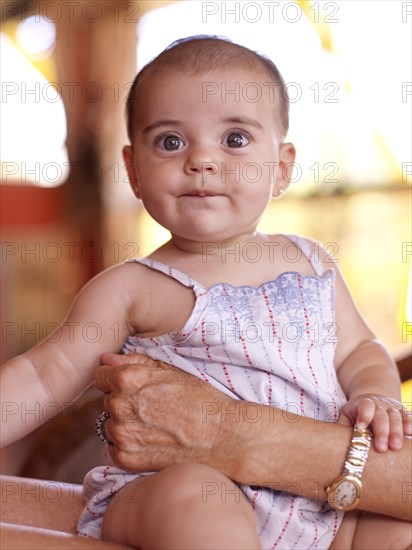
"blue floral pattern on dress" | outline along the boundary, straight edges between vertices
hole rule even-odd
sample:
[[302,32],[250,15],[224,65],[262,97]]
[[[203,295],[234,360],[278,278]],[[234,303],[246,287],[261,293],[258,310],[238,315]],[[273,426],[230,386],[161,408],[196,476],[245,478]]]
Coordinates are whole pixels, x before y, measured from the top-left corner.
[[331,285],[332,277],[328,276],[324,279],[320,277],[310,276],[302,276],[297,273],[284,273],[275,282],[276,290],[270,294],[270,300],[273,305],[275,313],[279,315],[283,314],[287,315],[290,321],[302,322],[302,316],[304,312],[311,317],[318,318],[318,300],[319,292],[325,289],[326,285]]
[[[221,317],[231,317],[235,314],[243,321],[251,321],[253,318],[251,305],[249,299],[245,294],[245,287],[237,287],[226,284],[219,284],[213,286],[208,292],[208,306],[213,313],[217,314]],[[222,293],[222,286],[224,290]]]
[[[251,322],[255,319],[253,313],[256,307],[253,298],[262,296],[263,291],[267,292],[270,307],[277,316],[284,316],[290,322],[296,323],[300,326],[304,326],[307,321],[304,317],[305,313],[311,320],[319,320],[319,292],[324,291],[327,286],[331,287],[332,281],[332,273],[327,273],[325,278],[317,276],[304,276],[294,272],[288,272],[280,275],[276,280],[265,283],[257,287],[245,286],[238,287],[227,284],[216,284],[208,290],[208,306],[213,313],[217,314],[222,318],[227,318],[227,322],[236,315],[238,321]],[[330,298],[331,311],[333,311],[332,292]]]

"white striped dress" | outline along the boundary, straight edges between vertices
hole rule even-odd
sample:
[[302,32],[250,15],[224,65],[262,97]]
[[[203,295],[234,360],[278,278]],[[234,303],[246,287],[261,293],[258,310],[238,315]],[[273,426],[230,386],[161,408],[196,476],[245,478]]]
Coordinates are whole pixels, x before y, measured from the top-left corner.
[[[193,290],[196,300],[192,314],[180,331],[151,338],[130,337],[123,348],[125,353],[137,352],[173,365],[208,382],[231,397],[281,408],[286,416],[295,413],[322,421],[336,422],[341,407],[346,399],[337,379],[333,361],[336,344],[336,333],[334,295],[334,273],[332,269],[324,270],[313,251],[313,247],[303,238],[288,236],[308,258],[316,275],[302,275],[294,271],[284,272],[274,280],[255,287],[220,283],[207,288],[184,274],[162,263],[148,259],[132,260],[164,273]],[[331,509],[326,503],[281,492],[274,481],[273,489],[244,485],[240,486],[255,511],[258,535],[263,549],[328,549],[344,515]],[[79,534],[99,539],[103,515],[113,494],[141,474],[126,472],[113,466],[103,466],[93,469],[85,478],[84,494],[87,502],[79,523]],[[259,410],[251,404],[244,411],[251,423],[258,420]],[[289,491],[299,494],[299,487],[291,481]],[[274,441],[274,445],[283,443]]]

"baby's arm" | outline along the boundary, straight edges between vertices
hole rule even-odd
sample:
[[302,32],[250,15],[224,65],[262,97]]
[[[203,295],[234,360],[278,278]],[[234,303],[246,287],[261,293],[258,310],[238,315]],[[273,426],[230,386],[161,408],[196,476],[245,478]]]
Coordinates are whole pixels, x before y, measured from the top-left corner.
[[400,400],[400,380],[396,380],[397,372],[396,367],[381,344],[375,340],[360,344],[349,356],[341,366],[342,371],[347,381],[347,387],[342,383],[349,397],[348,402],[342,408],[339,421],[344,424],[356,425],[363,430],[369,426],[374,434],[374,445],[376,450],[383,452],[389,448],[393,450],[398,450],[402,447],[403,435],[412,435],[412,416],[403,406]]
[[130,312],[138,294],[131,271],[135,267],[133,275],[138,279],[138,269],[131,264],[123,264],[110,269],[102,273],[85,286],[76,298],[66,319],[58,330],[45,340],[28,351],[2,365],[0,372],[0,385],[2,409],[2,423],[0,433],[0,448],[26,435],[48,419],[53,412],[57,413],[80,395],[92,382],[94,371],[100,364],[100,355],[110,349],[117,353],[130,332]]
[[[336,317],[338,341],[335,358],[335,364],[340,382],[348,398],[348,402],[342,409],[339,421],[344,424],[357,425],[362,428],[370,426],[374,434],[374,446],[377,451],[386,451],[388,447],[395,451],[401,448],[404,435],[412,435],[412,417],[403,407],[401,402],[400,379],[396,365],[386,349],[375,337],[363,319],[356,307],[340,272],[335,262],[334,267],[336,274]],[[327,260],[326,253],[322,260]],[[330,267],[331,263],[325,264]]]

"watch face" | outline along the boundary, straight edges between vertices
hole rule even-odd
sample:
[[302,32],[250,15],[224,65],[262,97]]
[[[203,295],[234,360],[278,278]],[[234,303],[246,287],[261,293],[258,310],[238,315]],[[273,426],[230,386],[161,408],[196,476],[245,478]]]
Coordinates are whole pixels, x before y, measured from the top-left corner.
[[360,489],[355,481],[350,479],[345,478],[337,482],[329,496],[329,501],[332,506],[336,508],[344,510],[348,510],[355,506],[359,499],[360,493]]

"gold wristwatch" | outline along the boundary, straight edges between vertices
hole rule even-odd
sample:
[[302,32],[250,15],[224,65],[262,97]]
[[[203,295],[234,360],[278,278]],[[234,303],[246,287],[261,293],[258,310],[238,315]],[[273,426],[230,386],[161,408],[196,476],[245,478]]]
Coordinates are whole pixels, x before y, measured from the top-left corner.
[[341,475],[325,488],[328,501],[331,507],[338,510],[348,511],[356,508],[360,500],[362,493],[362,475],[367,459],[372,440],[372,433],[368,430],[361,430],[355,426],[353,430],[352,436],[348,452]]

